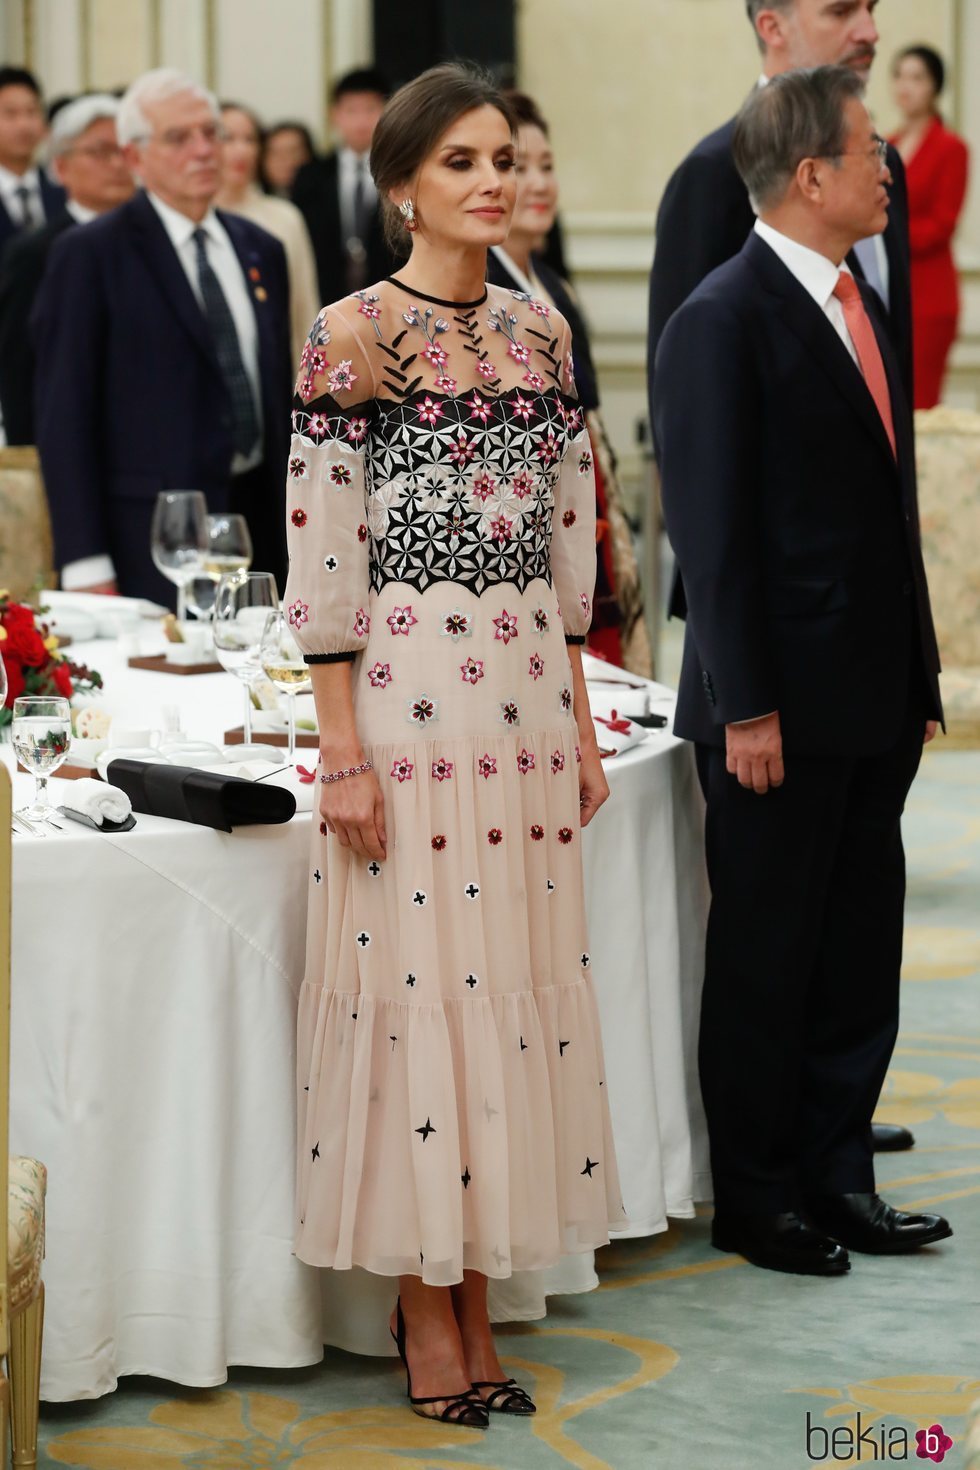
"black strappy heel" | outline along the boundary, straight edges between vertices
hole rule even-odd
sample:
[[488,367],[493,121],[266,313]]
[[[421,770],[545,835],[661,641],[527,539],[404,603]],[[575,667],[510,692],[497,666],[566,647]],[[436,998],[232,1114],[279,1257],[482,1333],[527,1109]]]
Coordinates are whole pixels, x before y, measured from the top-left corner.
[[[425,1419],[485,1431],[489,1426],[489,1412],[474,1387],[462,1394],[440,1394],[429,1397],[416,1397],[411,1395],[411,1378],[406,1353],[406,1329],[399,1298],[396,1304],[396,1316],[397,1332],[390,1330],[407,1375],[407,1395],[415,1413]],[[419,1407],[445,1401],[446,1406],[440,1414],[429,1414]]]
[[486,1399],[480,1394],[480,1400],[488,1411],[520,1416],[529,1416],[536,1413],[536,1406],[526,1391],[518,1385],[513,1378],[502,1382],[476,1382],[471,1385],[474,1390],[487,1389],[495,1390]]

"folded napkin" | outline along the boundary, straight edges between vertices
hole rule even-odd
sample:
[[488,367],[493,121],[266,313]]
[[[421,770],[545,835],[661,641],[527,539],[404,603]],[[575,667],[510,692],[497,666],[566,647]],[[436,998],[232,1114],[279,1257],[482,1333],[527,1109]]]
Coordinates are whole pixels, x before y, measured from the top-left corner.
[[296,813],[296,799],[292,792],[278,787],[226,775],[217,769],[204,771],[168,764],[164,765],[121,758],[111,762],[107,769],[106,780],[127,794],[135,811],[205,825],[229,833],[237,825],[285,823]]
[[616,755],[621,754],[642,742],[650,732],[626,717],[619,711],[610,711],[609,715],[604,717],[596,714],[593,708],[593,715],[599,747],[603,754]]
[[132,804],[126,792],[92,778],[81,778],[69,783],[61,802],[62,808],[81,814],[100,827],[107,821],[114,824],[123,822],[131,814]]

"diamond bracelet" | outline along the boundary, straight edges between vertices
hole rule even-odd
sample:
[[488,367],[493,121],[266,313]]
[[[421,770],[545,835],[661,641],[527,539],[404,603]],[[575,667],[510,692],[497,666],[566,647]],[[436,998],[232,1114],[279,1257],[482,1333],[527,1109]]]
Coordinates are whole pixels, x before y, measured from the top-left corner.
[[361,774],[373,769],[373,762],[368,758],[361,764],[331,773],[321,773],[320,778],[321,783],[330,783]]

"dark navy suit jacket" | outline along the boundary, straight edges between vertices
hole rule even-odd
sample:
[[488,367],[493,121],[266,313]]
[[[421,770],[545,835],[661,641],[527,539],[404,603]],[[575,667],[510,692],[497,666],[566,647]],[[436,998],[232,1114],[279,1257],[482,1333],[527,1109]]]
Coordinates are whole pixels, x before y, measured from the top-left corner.
[[[173,589],[154,568],[150,555],[150,525],[157,492],[166,488],[203,490],[211,511],[236,509],[230,467],[233,455],[230,404],[206,321],[176,253],[151,201],[141,192],[128,203],[80,229],[66,231],[54,244],[31,320],[35,353],[37,440],[50,508],[58,566],[103,552],[112,556],[121,592],[172,601]],[[284,493],[292,384],[286,266],[282,245],[254,223],[223,212],[219,214],[241,263],[257,319],[264,437],[262,469],[248,477],[255,568],[284,573]]]
[[654,431],[660,465],[665,519],[687,592],[688,616],[676,724],[679,736],[723,747],[726,725],[779,711],[785,747],[803,753],[872,755],[895,745],[911,697],[924,696],[923,718],[940,718],[939,662],[920,545],[911,414],[874,290],[862,283],[861,294],[876,330],[889,383],[898,451],[896,459],[864,377],[824,313],[765,242],[753,232],[737,257],[712,272],[669,320],[657,354],[653,393]]
[[[40,191],[46,223],[63,210],[66,199],[65,191],[49,179],[43,169],[38,170]],[[23,227],[12,219],[4,204],[0,201],[0,257],[9,242],[24,233]]]

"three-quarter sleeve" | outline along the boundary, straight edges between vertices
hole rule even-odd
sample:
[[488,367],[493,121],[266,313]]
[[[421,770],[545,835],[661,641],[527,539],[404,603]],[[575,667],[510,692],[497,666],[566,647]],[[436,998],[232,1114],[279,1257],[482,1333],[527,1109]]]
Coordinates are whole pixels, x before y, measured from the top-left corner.
[[577,401],[569,336],[566,328],[563,352],[562,374],[563,386],[562,398],[566,435],[566,445],[557,486],[552,529],[551,556],[552,573],[561,610],[566,643],[583,644],[591,622],[596,573],[596,500],[593,452],[584,414]]
[[371,413],[371,374],[356,337],[331,308],[318,315],[303,352],[293,411],[293,429],[287,474],[287,539],[290,562],[284,604],[290,626],[308,664],[351,660],[365,646],[369,629],[369,542],[367,526],[365,457]]

